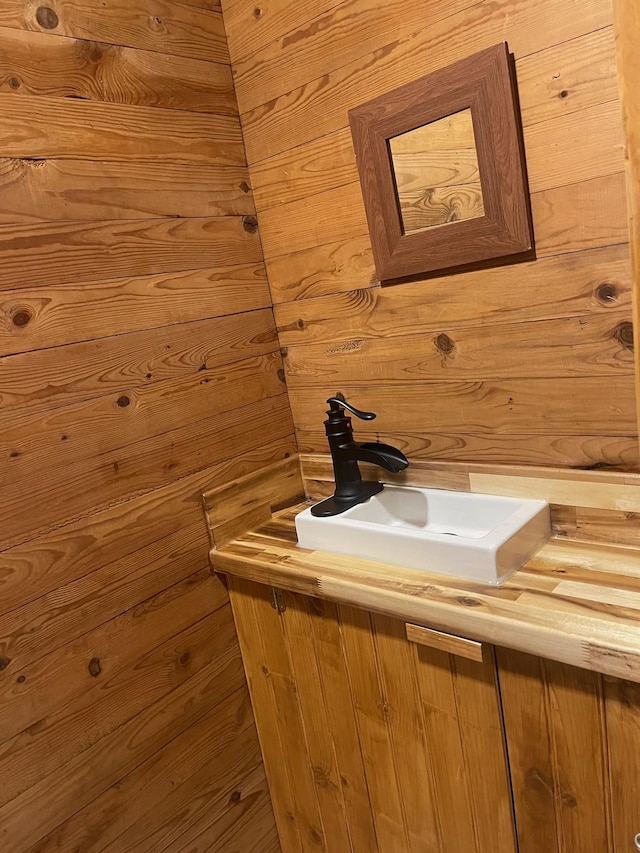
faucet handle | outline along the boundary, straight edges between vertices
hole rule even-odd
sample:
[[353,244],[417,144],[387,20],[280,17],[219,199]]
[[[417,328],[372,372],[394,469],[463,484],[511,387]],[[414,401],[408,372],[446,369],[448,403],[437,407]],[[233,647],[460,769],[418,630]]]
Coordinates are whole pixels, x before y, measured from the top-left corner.
[[363,420],[372,420],[376,418],[376,414],[372,412],[368,412],[359,410],[347,402],[341,394],[337,396],[329,398],[326,402],[330,405],[330,410],[326,413],[331,417],[337,415],[344,415],[344,412],[340,409],[346,409],[348,410],[357,417]]

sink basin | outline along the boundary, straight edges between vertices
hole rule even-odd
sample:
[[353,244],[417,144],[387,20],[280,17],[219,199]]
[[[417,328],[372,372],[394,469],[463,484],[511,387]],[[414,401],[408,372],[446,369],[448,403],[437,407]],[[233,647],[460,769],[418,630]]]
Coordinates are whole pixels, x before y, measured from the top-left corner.
[[499,584],[520,567],[549,538],[551,530],[549,508],[546,501],[401,486],[385,486],[384,490],[367,501],[333,517],[319,518],[312,516],[309,508],[298,514],[295,520],[299,546],[487,583]]

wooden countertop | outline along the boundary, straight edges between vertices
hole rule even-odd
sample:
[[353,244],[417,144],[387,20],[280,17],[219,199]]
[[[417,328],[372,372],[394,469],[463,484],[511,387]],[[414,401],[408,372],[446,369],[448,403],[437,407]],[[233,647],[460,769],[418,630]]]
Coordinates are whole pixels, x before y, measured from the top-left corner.
[[497,587],[297,547],[294,516],[310,503],[304,502],[273,514],[272,519],[210,551],[211,563],[215,571],[393,616],[409,622],[530,653],[640,683],[640,549],[552,539],[520,570],[501,586]]

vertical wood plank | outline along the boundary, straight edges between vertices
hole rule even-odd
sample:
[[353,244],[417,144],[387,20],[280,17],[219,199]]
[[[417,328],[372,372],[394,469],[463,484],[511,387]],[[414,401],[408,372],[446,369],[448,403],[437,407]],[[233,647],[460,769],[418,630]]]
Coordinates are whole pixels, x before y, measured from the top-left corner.
[[613,850],[611,839],[608,772],[601,675],[505,649],[498,649],[500,684],[511,769],[517,827],[521,853],[536,853],[541,850],[560,853],[600,853]]
[[451,667],[451,656],[441,651],[421,646],[413,646],[415,675],[419,687],[427,744],[434,780],[435,797],[440,825],[442,850],[478,851],[473,816],[473,806],[465,772],[466,759],[463,748],[458,721],[458,710],[454,686],[454,674]]
[[413,647],[406,637],[404,623],[398,620],[373,614],[372,621],[375,634],[375,648],[383,691],[386,701],[386,711],[393,751],[393,757],[409,840],[409,850],[418,853],[437,853],[440,849],[440,837],[434,802],[434,782],[428,759],[420,701],[413,662]]
[[501,853],[516,852],[516,844],[509,774],[505,747],[501,706],[497,683],[495,657],[493,647],[483,644],[484,661],[480,663],[457,655],[451,656],[459,726],[465,761],[465,772],[468,778],[479,853],[486,850],[499,849]]
[[[622,108],[625,140],[625,165],[633,282],[633,320],[636,331],[640,326],[640,101],[638,97],[640,82],[640,8],[636,0],[614,0],[613,4],[618,83]],[[640,347],[635,346],[636,403],[640,425]]]
[[387,719],[388,711],[386,698],[382,692],[376,667],[375,650],[369,613],[345,606],[339,606],[339,612],[342,646],[356,712],[358,728],[380,853],[392,853],[410,849],[393,758],[393,751]]
[[297,696],[297,689],[290,670],[281,618],[269,603],[270,588],[229,577],[229,587],[234,615],[257,723],[279,834],[286,850],[314,851],[325,850],[320,818]]
[[333,701],[331,686],[325,700],[319,676],[307,599],[303,596],[285,593],[286,610],[282,615],[285,638],[305,730],[308,755],[328,851],[360,852],[352,847],[348,831],[341,783],[325,705],[325,701]]
[[640,831],[640,799],[638,795],[638,781],[640,777],[640,684],[605,677],[604,684],[606,719],[610,768],[610,787],[612,806],[612,821],[613,849],[618,853],[633,850],[633,840]]
[[342,651],[340,631],[336,604],[312,598],[308,603],[319,675],[323,692],[328,722],[339,769],[350,839],[355,853],[377,853],[378,847],[373,816],[373,809],[368,790],[365,768],[356,720],[357,712],[353,702],[345,660]]

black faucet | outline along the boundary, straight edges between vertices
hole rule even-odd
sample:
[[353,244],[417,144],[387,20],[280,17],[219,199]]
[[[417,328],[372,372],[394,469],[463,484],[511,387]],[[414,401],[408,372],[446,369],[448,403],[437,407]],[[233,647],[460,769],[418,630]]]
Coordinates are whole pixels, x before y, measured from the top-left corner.
[[350,405],[341,395],[327,399],[330,408],[327,412],[328,418],[324,423],[332,458],[336,486],[335,495],[311,507],[311,514],[317,517],[327,517],[339,514],[356,505],[364,502],[384,488],[381,482],[363,482],[357,461],[372,463],[392,472],[399,472],[408,466],[408,461],[402,452],[392,446],[377,442],[358,443],[354,441],[351,419],[345,412],[345,408],[359,418],[365,420],[374,420],[377,414],[371,412],[363,412]]

